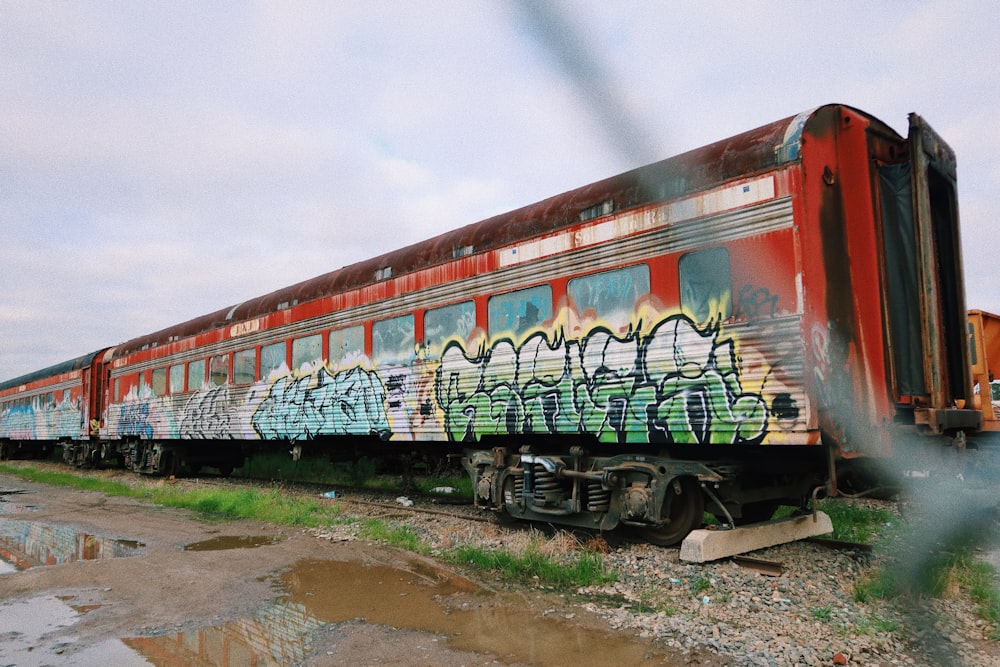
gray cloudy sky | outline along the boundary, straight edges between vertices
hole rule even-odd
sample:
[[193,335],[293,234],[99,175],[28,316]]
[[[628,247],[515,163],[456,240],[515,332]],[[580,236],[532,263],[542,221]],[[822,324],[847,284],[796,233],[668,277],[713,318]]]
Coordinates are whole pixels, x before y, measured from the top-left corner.
[[406,2],[60,2],[0,0],[0,379],[12,377],[141,335],[438,233],[829,102],[844,102],[872,113],[905,134],[907,112],[921,113],[958,153],[968,305],[1000,313],[1000,294],[993,284],[999,248],[988,201],[1000,179],[1000,30],[993,1],[963,2],[570,2],[547,5],[469,0]]

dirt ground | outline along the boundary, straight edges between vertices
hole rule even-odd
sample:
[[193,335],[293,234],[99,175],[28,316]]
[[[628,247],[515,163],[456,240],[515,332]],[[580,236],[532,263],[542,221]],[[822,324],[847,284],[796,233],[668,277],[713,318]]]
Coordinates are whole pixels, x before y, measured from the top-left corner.
[[[716,663],[710,657],[666,656],[645,639],[610,634],[606,624],[559,605],[559,599],[540,595],[491,592],[432,561],[369,543],[320,540],[300,530],[250,522],[206,522],[187,512],[100,494],[37,484],[0,474],[0,524],[24,522],[69,528],[85,551],[96,551],[88,535],[142,543],[134,555],[47,565],[0,575],[0,664],[54,664],[261,665],[282,664],[533,665],[634,663],[675,665]],[[212,539],[203,551],[189,548]]]

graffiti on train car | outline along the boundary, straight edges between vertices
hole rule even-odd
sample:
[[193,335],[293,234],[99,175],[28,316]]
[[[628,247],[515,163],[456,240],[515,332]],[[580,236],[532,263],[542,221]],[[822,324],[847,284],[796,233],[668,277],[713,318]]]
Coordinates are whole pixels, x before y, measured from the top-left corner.
[[604,442],[669,442],[689,444],[727,444],[759,442],[767,432],[768,408],[762,396],[743,391],[733,340],[720,338],[718,325],[701,330],[686,316],[676,315],[663,320],[645,336],[635,333],[620,335],[599,327],[580,340],[562,340],[550,345],[543,333],[535,333],[517,348],[508,340],[500,341],[485,352],[470,358],[460,345],[452,344],[444,353],[438,379],[438,401],[444,412],[447,432],[452,440],[467,441],[494,434],[579,432],[592,434]]
[[297,440],[322,435],[378,435],[386,439],[391,434],[386,410],[386,387],[374,372],[358,366],[345,370],[331,373],[324,365],[309,373],[294,377],[290,374],[277,379],[271,386],[266,396],[255,409],[251,420],[255,431],[261,438]]
[[146,386],[141,396],[133,390],[119,406],[115,431],[119,436],[191,438],[244,438],[299,441],[322,436],[369,435],[400,440],[443,435],[454,442],[476,441],[486,436],[537,433],[587,433],[607,443],[751,444],[763,441],[771,418],[788,427],[800,417],[793,395],[779,391],[769,406],[763,395],[745,389],[734,339],[723,334],[719,323],[699,328],[689,317],[679,314],[660,319],[652,329],[627,327],[624,333],[593,324],[582,337],[563,337],[561,327],[534,330],[520,344],[504,337],[468,350],[465,341],[451,340],[439,358],[430,357],[373,368],[370,359],[361,358],[344,367],[318,364],[276,374],[239,392],[227,384],[178,397],[153,397]]
[[8,409],[0,415],[0,437],[16,440],[55,440],[61,438],[78,436],[87,418],[79,397],[66,397],[59,402],[32,402]]

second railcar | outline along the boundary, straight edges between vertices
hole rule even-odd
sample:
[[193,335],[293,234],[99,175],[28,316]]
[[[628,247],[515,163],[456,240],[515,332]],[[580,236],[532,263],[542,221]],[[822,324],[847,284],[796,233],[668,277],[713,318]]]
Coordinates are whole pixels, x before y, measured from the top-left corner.
[[[103,393],[101,362],[104,349],[93,353],[0,383],[0,459],[22,457],[46,457],[59,445],[75,448],[76,443],[88,443],[93,435],[96,441],[101,410],[99,401]],[[81,450],[91,450],[90,445],[82,445]]]
[[766,518],[778,503],[800,503],[819,485],[836,492],[835,462],[916,446],[911,433],[959,433],[977,427],[980,414],[957,404],[971,396],[953,153],[915,114],[906,139],[870,115],[843,105],[828,105],[328,274],[123,344],[108,353],[111,377],[100,435],[108,441],[128,442],[128,460],[137,471],[161,472],[210,450],[224,469],[239,464],[243,444],[277,443],[292,450],[329,445],[411,451],[435,447],[462,453],[479,504],[522,518],[609,529],[620,524],[639,526],[654,543],[675,543],[700,522],[704,509],[736,521]]

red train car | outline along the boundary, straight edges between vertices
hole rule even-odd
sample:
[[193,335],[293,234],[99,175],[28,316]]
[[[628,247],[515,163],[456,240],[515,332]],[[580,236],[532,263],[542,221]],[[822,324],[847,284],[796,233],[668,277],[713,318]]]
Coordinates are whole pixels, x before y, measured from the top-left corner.
[[56,444],[88,441],[97,432],[97,422],[91,423],[91,416],[100,416],[100,398],[103,394],[101,362],[105,349],[51,367],[0,383],[0,459],[20,457],[36,457],[49,455]]
[[474,483],[476,502],[520,518],[607,529],[623,524],[637,526],[654,543],[676,543],[700,522],[704,509],[738,522],[767,518],[779,503],[804,503],[816,488],[837,492],[836,463],[870,457],[909,456],[929,440],[918,434],[960,434],[979,427],[981,412],[964,406],[971,393],[953,153],[916,114],[905,138],[867,113],[831,104],[519,209],[116,346],[105,357],[110,378],[99,431],[138,472],[169,472],[183,461],[229,469],[240,464],[246,446],[273,443],[290,448],[348,447],[358,452],[458,451]]

